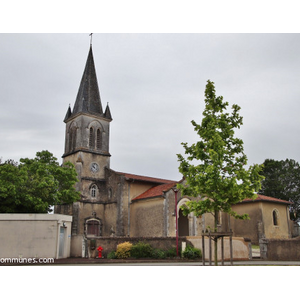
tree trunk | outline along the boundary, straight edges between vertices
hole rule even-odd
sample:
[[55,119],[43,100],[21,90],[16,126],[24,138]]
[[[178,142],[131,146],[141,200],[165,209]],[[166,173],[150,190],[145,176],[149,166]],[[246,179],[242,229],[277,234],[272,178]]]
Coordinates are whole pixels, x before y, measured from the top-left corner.
[[[215,266],[219,265],[218,264],[218,259],[217,254],[218,250],[217,241],[218,243],[218,239],[215,235],[214,240],[214,258]],[[219,211],[215,211],[214,229],[215,232],[217,232],[218,218]]]

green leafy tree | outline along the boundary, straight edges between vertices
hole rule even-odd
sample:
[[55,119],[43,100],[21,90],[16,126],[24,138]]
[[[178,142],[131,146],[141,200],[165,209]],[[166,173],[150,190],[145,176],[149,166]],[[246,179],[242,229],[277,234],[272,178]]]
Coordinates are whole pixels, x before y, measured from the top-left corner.
[[[177,156],[180,163],[179,170],[183,175],[185,181],[177,186],[182,194],[194,197],[202,197],[201,201],[190,201],[182,208],[185,215],[192,212],[198,217],[206,213],[211,213],[214,217],[215,232],[217,230],[218,214],[222,211],[227,213],[235,218],[244,219],[249,218],[247,214],[239,215],[232,210],[232,205],[237,203],[246,198],[256,198],[255,191],[259,191],[262,177],[259,173],[262,167],[258,165],[254,165],[246,169],[247,159],[243,147],[243,141],[235,136],[235,129],[239,129],[242,124],[242,118],[239,114],[240,108],[238,105],[233,105],[231,114],[227,113],[228,102],[224,102],[222,96],[216,96],[214,83],[208,80],[205,91],[205,106],[201,126],[194,121],[192,121],[195,130],[201,139],[189,147],[186,143],[182,143],[185,150],[186,158],[179,154]],[[217,239],[215,239],[215,264],[217,264]]]
[[77,181],[77,174],[73,165],[68,162],[60,166],[53,154],[47,151],[37,152],[35,159],[24,158],[26,159],[20,159],[20,164],[10,160],[0,165],[0,213],[46,213],[52,211],[51,206],[64,203],[72,203],[78,200],[80,194],[76,191],[74,186]]
[[264,162],[264,167],[261,173],[264,177],[261,188],[259,193],[284,200],[291,201],[292,204],[290,208],[290,218],[295,221],[300,221],[300,167],[299,163],[292,159],[288,159],[279,161],[272,159],[266,159]]

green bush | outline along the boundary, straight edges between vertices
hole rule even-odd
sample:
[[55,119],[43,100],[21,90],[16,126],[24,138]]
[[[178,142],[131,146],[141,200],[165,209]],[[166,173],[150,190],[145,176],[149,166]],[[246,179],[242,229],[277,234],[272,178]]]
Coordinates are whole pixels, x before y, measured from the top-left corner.
[[154,250],[151,245],[140,241],[139,242],[133,245],[130,252],[132,257],[139,258],[149,258],[153,256],[153,252]]
[[[177,252],[176,247],[174,247],[166,251],[166,257],[172,258],[177,256]],[[180,256],[180,250],[178,251],[179,253]]]
[[[176,246],[167,250],[153,248],[150,244],[140,241],[138,243],[134,244],[127,242],[122,243],[118,245],[116,251],[111,251],[107,256],[107,258],[112,259],[122,259],[131,257],[136,258],[149,258],[162,259],[178,257],[177,256]],[[187,258],[196,258],[201,257],[201,250],[188,246],[185,251],[186,252],[182,255]],[[181,249],[179,249],[178,255],[181,256]]]
[[116,255],[115,251],[110,251],[112,252],[108,253],[107,258],[110,259],[116,259],[117,258]]
[[154,249],[152,255],[153,258],[158,259],[165,259],[166,257],[166,251],[159,249]]
[[125,242],[118,245],[117,244],[117,249],[115,253],[117,259],[118,258],[129,258],[131,256],[131,252],[132,244],[129,242]]
[[201,250],[193,247],[189,245],[188,244],[183,253],[183,256],[184,258],[193,259],[201,258],[202,256]]

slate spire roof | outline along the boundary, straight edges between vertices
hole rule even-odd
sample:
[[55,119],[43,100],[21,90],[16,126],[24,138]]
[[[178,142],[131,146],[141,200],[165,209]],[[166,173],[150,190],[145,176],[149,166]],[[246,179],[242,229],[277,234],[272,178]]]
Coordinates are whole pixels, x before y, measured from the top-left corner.
[[107,104],[106,109],[104,114],[105,118],[112,120],[112,118],[108,103]]
[[104,114],[103,112],[100,95],[96,73],[92,48],[91,44],[90,47],[85,67],[79,88],[75,103],[72,112],[69,106],[66,116],[64,120],[66,122],[70,117],[75,115],[79,113],[86,113],[94,115],[103,117],[107,119],[112,120],[111,114],[108,105]]

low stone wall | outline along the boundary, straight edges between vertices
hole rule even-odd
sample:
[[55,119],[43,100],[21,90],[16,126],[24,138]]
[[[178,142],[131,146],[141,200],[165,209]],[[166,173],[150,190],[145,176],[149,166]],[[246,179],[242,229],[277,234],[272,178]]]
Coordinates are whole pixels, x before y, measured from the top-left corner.
[[[252,259],[252,255],[251,242],[246,240],[241,237],[232,237],[232,252],[233,260],[247,260]],[[224,237],[224,260],[229,262],[230,258],[230,241],[229,237]],[[202,250],[202,236],[191,236],[186,239],[191,242],[193,246]],[[210,238],[206,237],[204,242],[205,246],[204,251],[205,249],[205,261],[209,261],[209,239]],[[221,250],[221,238],[218,241],[218,261],[221,261],[222,257]],[[212,262],[214,259],[214,243],[212,240],[211,246],[212,258]]]
[[[176,247],[176,237],[100,237],[102,238],[89,239],[85,240],[85,257],[93,258],[98,256],[98,251],[96,250],[100,245],[103,249],[103,254],[105,258],[111,251],[116,251],[117,245],[124,242],[130,242],[134,244],[140,241],[150,244],[154,248],[166,250]],[[251,243],[239,237],[232,237],[233,253],[233,260],[247,260],[252,259],[251,247]],[[187,245],[189,244],[202,251],[202,236],[191,236],[189,237],[179,237],[178,241],[179,249],[181,249],[182,243],[184,241]],[[230,253],[229,238],[224,238],[224,259],[228,261],[230,258]],[[209,259],[209,242],[207,237],[205,237],[205,257],[207,262]],[[221,245],[219,240],[218,245],[218,257],[221,261]],[[214,243],[212,241],[212,258],[213,256]]]
[[263,260],[278,261],[296,261],[300,260],[300,237],[296,237],[298,238],[288,239],[261,239],[260,242],[261,257]]
[[[105,258],[110,251],[116,251],[117,245],[125,242],[129,242],[133,244],[138,243],[136,242],[142,241],[149,244],[154,248],[166,250],[176,247],[176,238],[174,237],[117,237],[103,237],[99,238],[91,239],[86,240],[87,251],[86,252],[87,257],[92,258],[96,257],[98,255],[98,251],[96,250],[100,245],[103,249],[102,255],[103,254]],[[182,242],[187,242],[187,239],[184,237],[179,237],[178,241],[179,249],[181,249]]]

